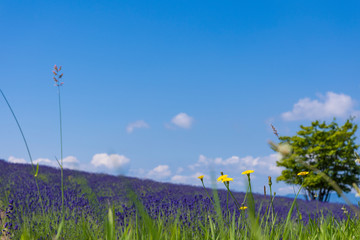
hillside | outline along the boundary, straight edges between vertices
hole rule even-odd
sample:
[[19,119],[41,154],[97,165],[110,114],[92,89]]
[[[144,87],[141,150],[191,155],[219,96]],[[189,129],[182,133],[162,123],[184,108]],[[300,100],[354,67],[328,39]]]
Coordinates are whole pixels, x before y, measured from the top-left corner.
[[[151,217],[155,218],[159,215],[164,216],[171,216],[179,213],[185,224],[190,224],[193,218],[202,217],[202,212],[214,212],[213,207],[203,188],[199,187],[158,182],[122,176],[114,176],[103,174],[97,174],[64,169],[65,204],[68,211],[67,218],[78,220],[84,213],[96,219],[104,219],[107,206],[114,206],[116,219],[119,224],[123,224],[124,219],[135,214],[136,210],[131,193],[134,192]],[[41,205],[38,197],[38,193],[32,172],[31,164],[13,164],[0,159],[0,209],[5,210],[4,203],[14,200],[16,220],[20,224],[23,220],[23,216],[41,212]],[[38,175],[40,190],[45,212],[60,212],[61,204],[60,170],[53,167],[41,166]],[[346,216],[341,208],[342,204],[314,202],[309,202],[302,200],[297,200],[297,208],[302,217],[302,221],[307,222],[310,216],[314,220],[322,210],[325,216],[331,213],[339,220]],[[283,197],[275,197],[274,206],[279,221],[285,218],[294,199]],[[254,194],[256,209],[265,215],[266,209],[270,202],[269,196]],[[226,215],[226,191],[220,190],[218,192],[224,214]],[[234,192],[235,198],[241,203],[246,193]],[[230,198],[229,209],[232,213],[236,208],[234,203]],[[181,215],[189,211],[193,214]],[[294,219],[296,215],[296,209],[293,213]],[[207,193],[212,194],[209,188]]]

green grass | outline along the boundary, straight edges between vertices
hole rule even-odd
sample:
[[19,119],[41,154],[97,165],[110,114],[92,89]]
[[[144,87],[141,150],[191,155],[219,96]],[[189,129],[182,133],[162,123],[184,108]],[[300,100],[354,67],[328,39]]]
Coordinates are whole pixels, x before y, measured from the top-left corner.
[[[119,208],[119,203],[105,208],[95,202],[91,205],[99,207],[94,211],[100,214],[94,216],[84,214],[76,221],[72,219],[65,220],[62,226],[62,211],[53,212],[49,211],[44,215],[40,212],[27,216],[22,216],[23,222],[19,231],[14,231],[11,239],[56,239],[56,235],[60,239],[129,239],[133,240],[140,239],[212,239],[257,239],[261,240],[276,239],[357,239],[360,234],[360,222],[358,217],[351,218],[349,214],[345,220],[340,221],[331,216],[312,219],[306,225],[300,221],[292,220],[290,216],[292,211],[296,211],[296,198],[289,210],[289,217],[282,221],[278,221],[276,212],[269,211],[263,216],[259,215],[259,209],[248,207],[236,220],[234,214],[225,219],[219,212],[212,215],[203,211],[204,221],[195,220],[191,226],[182,224],[179,215],[159,217],[154,219],[150,217],[136,194],[128,188],[130,202],[136,206],[137,212],[136,217],[125,218],[125,224],[121,226],[116,222],[114,214]],[[87,184],[86,179],[80,176],[76,176],[70,180],[80,185],[90,200],[96,201],[96,197]],[[7,203],[6,196],[0,196],[0,208],[4,210]],[[252,192],[248,190],[246,205],[251,206]],[[214,209],[219,209],[219,200],[215,196],[214,201]],[[74,214],[65,208],[64,214],[68,216]],[[260,206],[269,210],[273,209],[270,202],[270,206]],[[50,228],[50,226],[58,226],[58,228]]]
[[[161,218],[149,221],[141,221],[137,217],[135,221],[128,219],[129,225],[123,228],[114,226],[111,210],[109,208],[109,214],[103,225],[96,225],[94,221],[92,222],[83,217],[79,224],[69,220],[64,226],[62,232],[62,238],[67,239],[155,239],[228,239],[357,239],[360,234],[360,228],[359,221],[350,219],[340,222],[330,217],[325,219],[321,218],[319,222],[312,221],[306,226],[297,223],[291,222],[287,224],[279,224],[272,228],[271,224],[264,224],[259,232],[254,232],[254,230],[246,219],[239,225],[235,225],[235,219],[233,218],[229,226],[222,226],[213,221],[209,216],[209,221],[196,223],[203,231],[198,233],[191,228],[183,227],[176,219],[172,222],[168,224],[164,224],[164,220]],[[29,225],[24,225],[21,235],[21,239],[38,239],[42,237],[46,239],[50,239],[49,235],[44,235],[45,229],[39,227],[34,231],[28,230],[37,222],[42,221],[41,216],[35,216]],[[288,229],[285,237],[284,233],[286,228]],[[19,239],[18,235],[13,238]]]

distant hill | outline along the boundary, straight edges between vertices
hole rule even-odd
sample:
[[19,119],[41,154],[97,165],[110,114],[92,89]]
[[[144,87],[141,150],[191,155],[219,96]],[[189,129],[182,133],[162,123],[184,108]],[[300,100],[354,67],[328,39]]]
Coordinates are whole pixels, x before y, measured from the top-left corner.
[[[114,204],[118,221],[124,221],[124,217],[136,213],[135,205],[129,199],[129,193],[133,192],[140,199],[142,204],[150,215],[155,218],[161,212],[166,216],[172,216],[173,211],[178,211],[186,215],[190,210],[194,217],[199,217],[202,212],[214,213],[213,205],[207,194],[212,194],[211,189],[207,189],[208,193],[200,186],[193,186],[158,182],[130,177],[93,173],[64,169],[65,203],[68,208],[76,211],[80,214],[85,211],[95,218],[102,219],[109,204]],[[21,214],[32,214],[41,210],[41,206],[37,199],[37,191],[31,165],[10,163],[0,159],[0,200],[6,201],[8,195],[22,210]],[[60,212],[61,203],[61,187],[60,170],[53,167],[41,166],[37,178],[46,209],[51,209],[52,212]],[[302,219],[306,223],[312,218],[318,218],[322,213],[326,216],[330,214],[338,219],[342,219],[346,216],[341,208],[342,203],[323,203],[315,201],[310,202],[299,199],[296,205],[297,211],[292,211],[292,217],[296,218],[298,212],[302,214]],[[273,206],[280,222],[286,218],[293,203],[293,195],[285,196],[276,196]],[[226,190],[217,190],[221,206],[231,212],[235,211],[238,207],[233,200],[228,198]],[[266,207],[270,205],[270,197],[254,193],[255,207],[262,215],[267,213]],[[233,195],[239,201],[243,201],[246,193],[233,191]],[[349,207],[349,212],[354,213]]]
[[[98,176],[96,177],[106,176],[112,179],[125,179],[138,182],[146,185],[147,184],[151,183],[152,186],[156,185],[161,188],[165,186],[172,188],[171,186],[180,187],[188,187],[201,192],[204,188],[197,186],[190,186],[182,184],[178,184],[159,182],[147,179],[148,180],[133,177],[117,176],[110,175],[99,173],[90,173],[79,170],[64,169],[67,175],[73,175],[80,174],[87,177],[93,177]],[[16,164],[7,162],[6,160],[0,159],[0,164],[7,164],[5,166],[16,166],[23,171],[26,169],[30,174],[31,171],[31,164]],[[329,203],[337,203],[346,204],[343,198],[339,198],[334,191],[331,195]],[[357,206],[360,199],[359,197],[352,193],[347,193],[346,196],[352,204]],[[47,166],[41,166],[41,172],[47,172],[47,174],[54,173],[59,171],[59,169]],[[294,194],[287,194],[285,195],[277,195],[277,198],[282,197],[294,199],[296,195]],[[306,200],[306,199],[301,193],[297,199]],[[258,193],[254,193],[255,196],[261,197],[263,195]],[[234,191],[234,193],[244,194],[246,193],[241,192]],[[224,190],[218,190],[221,192],[227,192]],[[0,178],[1,180],[1,175]]]
[[[330,194],[330,198],[329,202],[332,203],[339,203],[346,204],[345,200],[342,197],[338,197],[336,193],[334,192]],[[360,202],[360,198],[358,197],[356,197],[356,195],[352,193],[345,193],[345,195],[352,204],[357,205],[358,205],[358,202]],[[293,194],[286,194],[288,195],[283,195],[283,197],[286,197],[294,199],[293,198],[297,195]],[[299,194],[298,198],[301,199],[306,200],[305,196],[302,193],[301,195]]]

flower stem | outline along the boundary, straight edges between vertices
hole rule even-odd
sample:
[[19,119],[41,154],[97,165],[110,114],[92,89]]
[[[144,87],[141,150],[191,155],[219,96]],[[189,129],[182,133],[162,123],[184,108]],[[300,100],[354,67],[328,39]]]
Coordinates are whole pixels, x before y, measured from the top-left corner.
[[207,195],[214,206],[215,208],[215,205],[213,201],[207,191],[204,185],[203,181],[201,181],[204,189]]
[[32,157],[24,134],[22,130],[21,126],[12,108],[6,97],[1,89],[0,90],[0,91],[10,110],[17,124],[19,130],[21,134],[26,147],[27,151],[31,164],[33,171],[38,192],[39,196],[39,199],[42,211],[43,216],[45,215],[44,210],[42,199],[40,192],[39,184],[38,183],[37,178],[35,175],[36,170],[35,170]]
[[61,102],[61,97],[60,86],[62,85],[58,85],[58,97],[59,111],[59,115],[60,133],[60,143],[61,157],[60,161],[61,161],[60,167],[61,171],[61,182],[62,200],[62,214],[64,218],[64,211],[65,213],[64,204],[64,191],[63,174],[63,151],[62,134],[62,119]]
[[225,185],[227,189],[234,201],[236,206],[237,206],[238,209],[240,209],[240,206],[233,194],[230,190],[228,185],[225,184]]

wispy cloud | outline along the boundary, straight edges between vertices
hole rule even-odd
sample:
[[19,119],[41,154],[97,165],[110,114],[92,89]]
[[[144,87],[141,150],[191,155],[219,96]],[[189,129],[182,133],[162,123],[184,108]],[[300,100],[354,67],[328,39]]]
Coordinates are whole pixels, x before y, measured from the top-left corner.
[[178,114],[172,118],[171,123],[181,128],[183,128],[187,129],[191,127],[193,123],[194,119],[185,113],[180,113]]
[[184,170],[184,168],[183,167],[179,167],[176,172],[178,174],[182,173]]
[[277,194],[281,196],[282,195],[292,194],[296,194],[296,190],[297,190],[296,188],[294,192],[294,186],[284,186],[286,187],[282,187],[278,188],[277,193]]
[[8,158],[8,162],[13,163],[27,163],[27,161],[25,159],[21,158],[17,158],[13,156],[11,156]]
[[236,170],[246,169],[250,167],[253,167],[259,165],[260,161],[260,157],[244,156],[246,157],[241,158],[237,156],[232,156],[228,158],[224,159],[220,157],[213,158],[208,158],[203,155],[200,155],[197,162],[195,164],[191,165],[188,166],[190,170],[193,170],[201,168],[217,168],[220,166],[223,168],[227,168],[232,169],[236,168]]
[[146,122],[142,120],[139,120],[128,124],[127,128],[126,126],[126,130],[128,133],[132,133],[133,132],[135,128],[149,128],[149,126]]
[[325,97],[320,95],[320,100],[312,100],[309,98],[304,98],[299,100],[293,107],[292,111],[289,111],[282,114],[282,118],[286,121],[307,120],[318,120],[326,118],[338,117],[345,118],[351,115],[358,115],[359,111],[354,111],[355,102],[350,96],[343,94],[338,94],[331,92],[327,92]]
[[105,167],[105,168],[113,170],[118,169],[124,166],[130,162],[130,159],[122,155],[114,154],[109,155],[105,153],[100,153],[94,155],[91,161],[91,164],[95,167]]
[[[187,169],[180,173],[177,173],[171,177],[171,182],[178,183],[196,185],[201,185],[201,181],[197,177],[201,175],[205,175],[204,179],[204,183],[209,184],[211,183],[211,178],[207,175],[215,170],[215,177],[219,176],[220,171],[234,178],[234,181],[231,185],[238,189],[242,189],[246,184],[246,178],[240,174],[246,170],[254,170],[255,172],[252,177],[253,184],[258,187],[264,185],[267,181],[267,176],[271,176],[275,178],[281,174],[282,168],[276,166],[276,162],[278,159],[278,153],[274,153],[269,155],[256,157],[252,156],[238,157],[240,156],[233,156],[226,158],[219,157],[209,158],[204,155],[199,155],[197,162],[187,166]],[[224,187],[221,183],[218,187],[222,188]],[[263,191],[260,188],[256,191]]]
[[205,174],[202,172],[197,172],[190,175],[183,175],[177,174],[172,177],[171,178],[171,182],[184,184],[195,185],[201,185],[201,181],[197,178],[199,177],[197,176],[204,175],[204,179],[209,180],[210,180],[209,176]]
[[159,179],[157,180],[168,178],[171,174],[171,173],[170,169],[168,165],[160,165],[156,167],[148,172],[147,175],[148,178]]
[[168,180],[172,173],[169,166],[164,164],[165,165],[159,165],[150,170],[148,168],[147,170],[142,168],[136,169],[130,169],[129,172],[130,175],[133,176],[145,179],[162,180]]
[[73,169],[79,169],[79,161],[76,157],[72,156],[69,156],[65,158],[64,157],[63,162],[64,168]]
[[[79,169],[79,162],[77,158],[73,156],[68,156],[63,159],[63,167],[69,169]],[[33,161],[35,165],[36,164],[39,163],[39,165],[45,165],[53,167],[59,167],[59,165],[57,161],[46,158],[39,158]],[[59,161],[61,162],[60,158]]]
[[39,158],[33,161],[35,163],[33,164],[45,165],[53,167],[57,167],[59,166],[57,162],[55,161],[57,160],[51,160],[47,158]]

